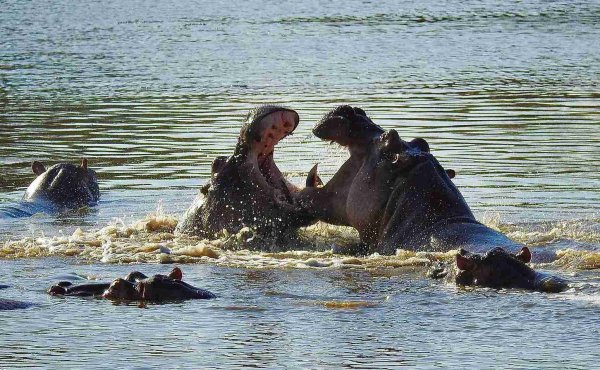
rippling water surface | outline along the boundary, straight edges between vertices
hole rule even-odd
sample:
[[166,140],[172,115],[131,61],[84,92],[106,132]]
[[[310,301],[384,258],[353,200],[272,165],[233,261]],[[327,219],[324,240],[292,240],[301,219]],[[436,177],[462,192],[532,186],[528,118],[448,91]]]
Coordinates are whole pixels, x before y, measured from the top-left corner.
[[[0,311],[0,367],[27,366],[235,367],[244,366],[333,368],[346,367],[534,367],[592,367],[598,364],[600,285],[600,5],[599,1],[450,2],[283,2],[264,4],[258,1],[156,3],[111,1],[52,1],[0,1],[0,207],[16,203],[34,177],[29,166],[34,159],[49,164],[86,157],[99,175],[102,197],[99,206],[91,210],[18,219],[0,219],[0,283],[12,286],[0,292],[2,297],[36,302],[37,306],[21,311]],[[172,228],[207,178],[213,157],[230,154],[247,109],[262,103],[285,104],[297,110],[302,120],[294,135],[280,143],[274,156],[280,168],[297,184],[317,161],[323,178],[329,179],[346,157],[346,153],[311,136],[310,128],[326,111],[344,102],[360,106],[383,128],[396,128],[403,138],[425,137],[442,164],[457,171],[456,183],[480,220],[531,247],[555,249],[561,258],[541,267],[573,280],[573,288],[561,294],[549,295],[516,291],[464,290],[423,277],[431,259],[451,259],[450,254],[402,253],[392,257],[351,258],[330,254],[331,245],[353,242],[357,236],[350,230],[319,225],[302,231],[310,251],[250,252],[239,234],[209,241],[173,237]],[[92,279],[109,280],[135,269],[150,273],[168,272],[160,263],[180,263],[188,281],[218,293],[218,300],[142,307],[96,300],[52,298],[43,292],[50,284],[73,272]]]

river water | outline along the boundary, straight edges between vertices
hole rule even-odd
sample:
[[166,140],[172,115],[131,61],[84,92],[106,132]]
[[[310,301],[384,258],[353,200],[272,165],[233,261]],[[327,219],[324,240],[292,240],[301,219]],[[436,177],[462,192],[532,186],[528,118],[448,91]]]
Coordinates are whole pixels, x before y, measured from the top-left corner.
[[[49,164],[86,158],[99,175],[102,197],[96,208],[63,214],[0,220],[0,283],[10,285],[0,297],[34,302],[38,305],[25,310],[0,311],[0,367],[189,368],[233,367],[304,368],[476,367],[591,368],[600,362],[600,85],[600,1],[431,1],[411,2],[303,1],[159,2],[123,1],[0,1],[0,207],[16,203],[34,177],[29,166],[34,159]],[[480,220],[530,247],[557,250],[559,260],[535,267],[569,278],[573,288],[559,294],[462,288],[425,278],[426,265],[433,259],[452,260],[452,254],[398,252],[397,256],[354,258],[331,254],[331,247],[356,241],[354,230],[320,224],[300,231],[306,243],[289,251],[247,251],[244,235],[224,235],[215,241],[173,237],[173,227],[208,176],[213,157],[231,154],[241,123],[249,108],[266,103],[284,104],[297,110],[302,120],[294,135],[279,144],[274,158],[288,177],[299,184],[317,161],[323,178],[329,179],[348,154],[311,136],[311,127],[324,113],[343,102],[362,107],[383,128],[395,128],[403,138],[425,137],[441,163],[458,174],[454,181]],[[170,266],[161,263],[179,263],[188,282],[215,292],[219,299],[141,307],[90,299],[60,299],[44,294],[49,285],[68,276],[107,281],[136,269],[148,274],[169,272]]]

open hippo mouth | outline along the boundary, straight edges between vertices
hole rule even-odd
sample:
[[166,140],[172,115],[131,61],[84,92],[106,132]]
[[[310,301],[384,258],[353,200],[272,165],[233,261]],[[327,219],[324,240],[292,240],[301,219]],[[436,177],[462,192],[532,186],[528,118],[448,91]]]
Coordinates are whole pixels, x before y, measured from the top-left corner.
[[299,115],[294,111],[290,109],[278,106],[266,105],[257,108],[251,111],[248,115],[240,133],[238,144],[236,148],[235,154],[245,156],[245,160],[253,165],[257,168],[264,179],[269,185],[284,192],[288,199],[291,192],[297,191],[296,187],[287,181],[277,166],[274,160],[274,154],[275,148],[280,141],[294,132],[299,123]]
[[261,235],[279,237],[300,226],[306,226],[313,222],[313,216],[297,205],[294,197],[299,189],[285,179],[274,160],[275,148],[282,139],[293,133],[299,123],[299,115],[294,111],[284,107],[269,105],[254,109],[248,115],[241,129],[233,155],[217,157],[213,162],[210,181],[202,187],[201,194],[190,207],[177,227],[176,232],[212,237],[223,230],[234,233],[248,226]]

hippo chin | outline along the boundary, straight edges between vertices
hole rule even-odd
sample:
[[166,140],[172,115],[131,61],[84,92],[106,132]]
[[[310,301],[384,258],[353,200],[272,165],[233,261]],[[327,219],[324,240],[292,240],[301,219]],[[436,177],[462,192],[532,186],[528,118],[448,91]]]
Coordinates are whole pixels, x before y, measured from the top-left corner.
[[186,212],[176,229],[177,233],[194,235],[211,238],[224,229],[234,234],[245,227],[250,227],[263,236],[279,236],[297,228],[311,224],[315,220],[300,209],[293,201],[293,195],[299,191],[297,187],[286,180],[275,163],[273,157],[275,147],[279,141],[293,132],[299,123],[299,116],[294,110],[278,106],[262,106],[250,112],[240,132],[237,145],[232,156],[216,158],[213,162],[210,181],[202,188],[201,193]]
[[321,139],[335,142],[349,149],[350,157],[328,183],[322,187],[307,188],[297,195],[297,201],[307,210],[320,220],[354,227],[359,233],[364,253],[394,254],[396,249],[445,251],[462,248],[471,252],[484,253],[499,247],[510,253],[518,253],[523,247],[501,233],[478,222],[459,191],[451,180],[455,171],[444,169],[430,152],[428,142],[419,138],[408,142],[401,139],[395,130],[385,131],[370,120],[362,109],[343,105],[328,114],[313,128],[313,133]]
[[138,271],[134,271],[123,278],[119,278],[110,283],[102,283],[74,285],[68,282],[61,282],[51,287],[48,291],[49,295],[72,296],[81,296],[100,297],[112,300],[147,301],[158,302],[193,299],[209,299],[217,297],[209,291],[195,287],[182,281],[183,274],[178,267],[174,267],[172,271],[167,276],[163,275],[156,275],[149,277]]
[[41,212],[51,213],[80,208],[84,206],[93,206],[97,204],[100,194],[96,173],[88,167],[87,159],[82,159],[80,165],[65,163],[56,164],[47,169],[38,161],[34,161],[31,166],[33,173],[38,176],[28,187],[20,203],[13,206],[1,207],[0,214],[10,217],[20,217],[29,216]]

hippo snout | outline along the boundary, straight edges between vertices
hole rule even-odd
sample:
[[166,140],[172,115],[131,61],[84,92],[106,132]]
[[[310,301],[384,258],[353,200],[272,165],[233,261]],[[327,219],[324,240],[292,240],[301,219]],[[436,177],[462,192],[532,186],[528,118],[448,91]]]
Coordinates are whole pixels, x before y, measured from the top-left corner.
[[554,293],[558,293],[563,291],[569,288],[568,282],[560,277],[541,272],[536,272],[534,283],[535,290],[543,292]]

